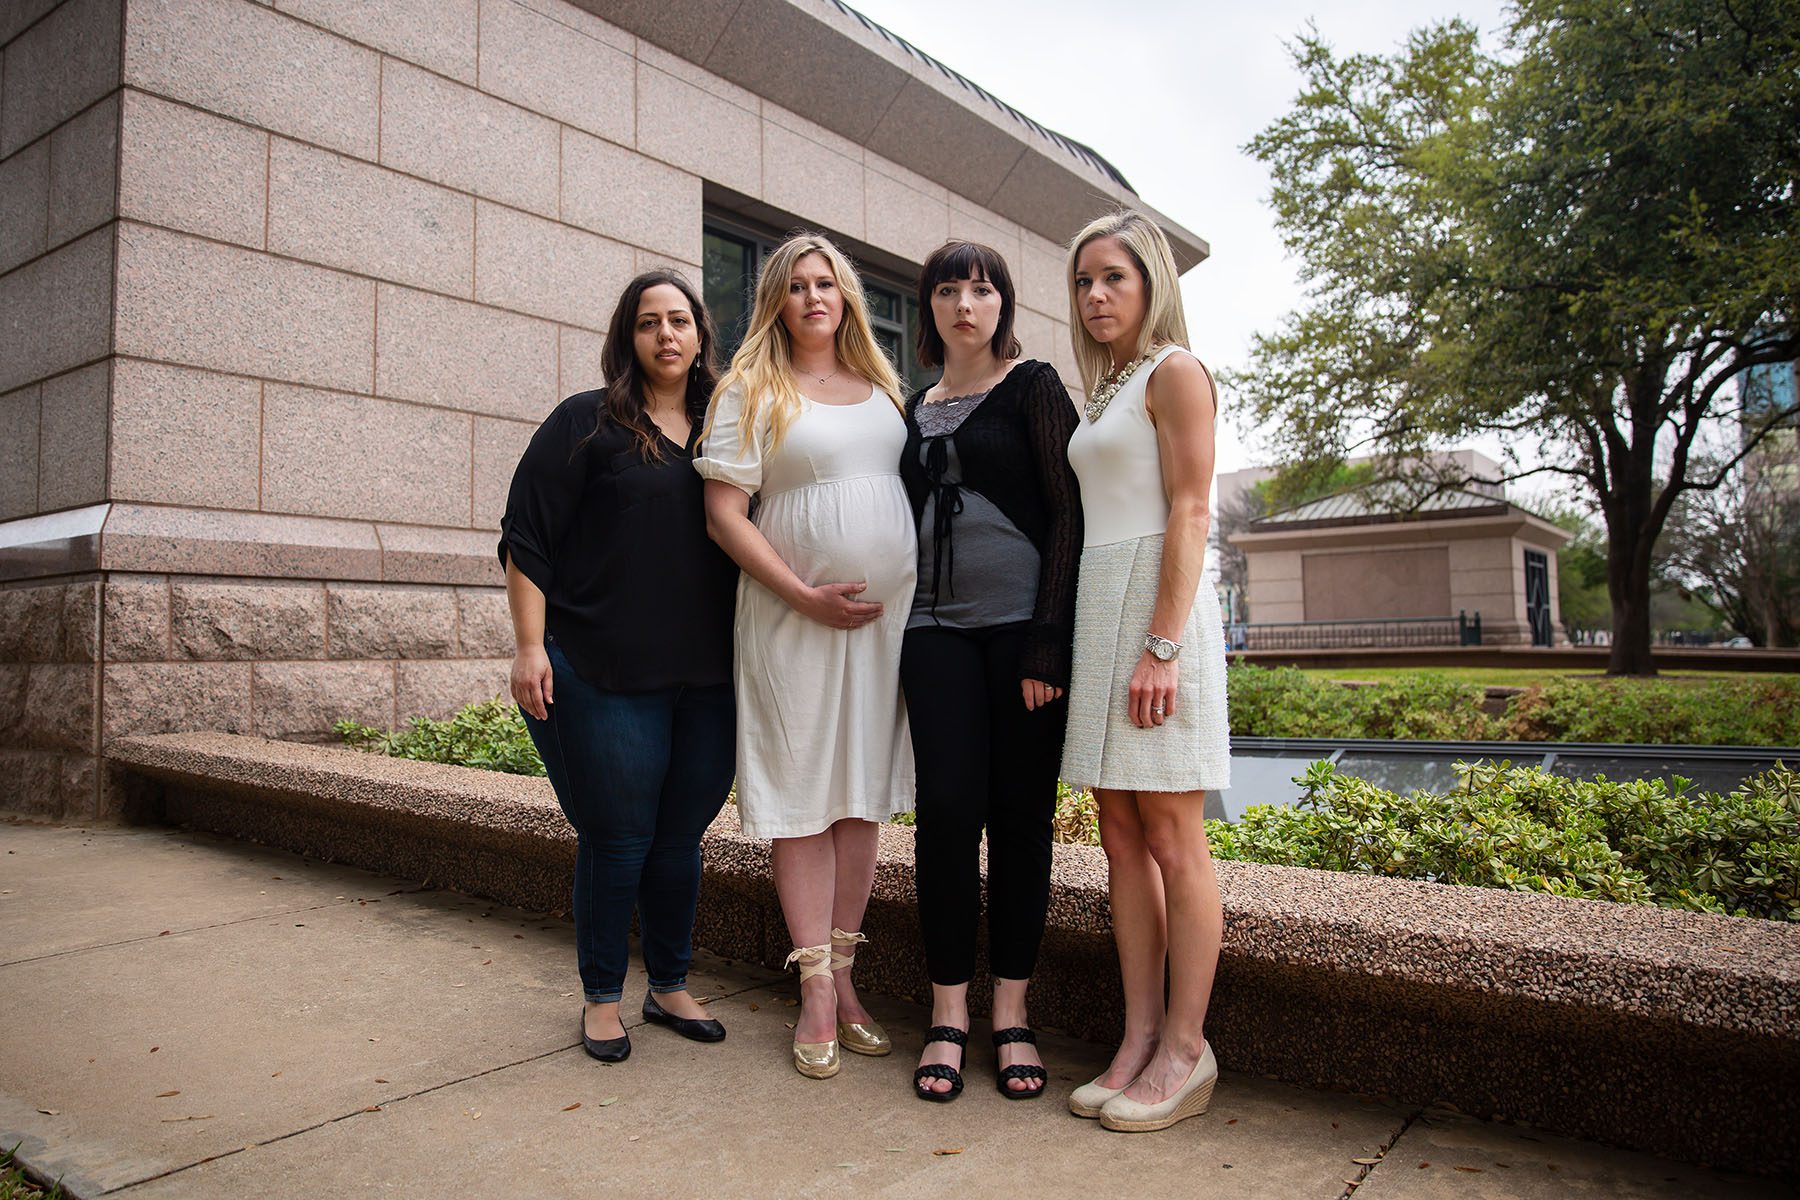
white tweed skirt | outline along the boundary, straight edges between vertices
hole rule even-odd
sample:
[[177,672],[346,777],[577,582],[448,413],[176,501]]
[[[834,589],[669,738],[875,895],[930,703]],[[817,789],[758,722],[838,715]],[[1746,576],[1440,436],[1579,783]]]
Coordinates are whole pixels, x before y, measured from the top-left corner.
[[1156,600],[1164,539],[1161,534],[1083,549],[1078,584],[1068,716],[1061,774],[1074,787],[1178,793],[1229,787],[1230,765],[1226,673],[1221,613],[1213,587],[1214,570],[1205,571],[1184,629],[1174,712],[1159,726],[1144,729],[1131,724],[1128,713],[1130,680],[1140,658]]

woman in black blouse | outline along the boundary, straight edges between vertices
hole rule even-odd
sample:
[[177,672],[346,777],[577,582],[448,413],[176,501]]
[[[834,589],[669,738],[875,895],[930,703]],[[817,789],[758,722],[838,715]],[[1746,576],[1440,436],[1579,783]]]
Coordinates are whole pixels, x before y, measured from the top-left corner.
[[959,1095],[980,903],[980,844],[987,831],[989,962],[994,984],[993,1037],[1001,1067],[995,1086],[1009,1100],[1041,1096],[1046,1077],[1027,1023],[1025,996],[1045,926],[1058,769],[1063,739],[1081,525],[1079,499],[1065,449],[1076,424],[1076,411],[1056,371],[1044,362],[1018,359],[1021,349],[1013,335],[1014,293],[1006,263],[991,247],[953,240],[932,254],[921,271],[917,298],[930,318],[922,322],[917,353],[926,366],[944,366],[942,381],[910,399],[901,473],[919,523],[918,585],[903,645],[901,671],[917,763],[916,874],[920,918],[934,998],[932,1028],[913,1083],[920,1098],[943,1101]]
[[603,352],[604,388],[564,399],[533,436],[512,480],[499,548],[517,644],[510,685],[561,805],[579,837],[572,899],[585,1004],[581,1037],[590,1056],[621,1062],[631,1051],[618,1009],[628,964],[627,936],[635,904],[649,985],[642,1016],[698,1041],[718,1041],[726,1035],[686,990],[700,873],[699,839],[726,799],[733,775],[734,729],[731,627],[737,568],[706,536],[702,481],[690,464],[715,379],[712,322],[694,288],[675,271],[657,270],[631,280],[616,306]]

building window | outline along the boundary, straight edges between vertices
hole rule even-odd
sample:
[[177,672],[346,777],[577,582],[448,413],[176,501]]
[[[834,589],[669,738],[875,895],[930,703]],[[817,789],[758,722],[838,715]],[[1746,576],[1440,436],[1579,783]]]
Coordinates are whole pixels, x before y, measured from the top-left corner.
[[[777,246],[779,240],[728,220],[707,216],[703,226],[703,254],[704,298],[718,327],[721,370],[743,340],[751,312],[756,273],[765,256]],[[919,366],[914,351],[921,313],[910,285],[868,270],[859,262],[874,335],[898,371],[903,387],[910,391],[933,384],[941,372]]]

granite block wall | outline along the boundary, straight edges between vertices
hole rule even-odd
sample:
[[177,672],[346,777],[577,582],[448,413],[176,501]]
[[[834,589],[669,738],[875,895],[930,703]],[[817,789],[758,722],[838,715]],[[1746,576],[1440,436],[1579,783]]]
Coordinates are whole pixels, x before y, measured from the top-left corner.
[[121,573],[106,579],[103,739],[133,734],[218,729],[305,740],[326,740],[340,717],[391,728],[415,716],[445,717],[470,701],[503,693],[513,645],[502,591],[493,588]]
[[0,587],[0,809],[42,818],[79,820],[97,817],[99,798],[98,720],[100,655],[100,580],[92,577]]
[[120,7],[117,290],[112,334],[119,357],[108,497],[187,507],[336,518],[440,529],[492,529],[524,439],[561,396],[596,383],[603,330],[619,287],[640,268],[668,262],[698,278],[702,204],[751,202],[760,216],[815,224],[911,263],[953,232],[992,241],[1017,263],[1025,348],[1072,373],[1058,249],[1048,240],[854,143],[561,0],[353,4],[315,0],[131,0]]
[[[6,4],[0,15],[0,528],[16,519],[94,504],[106,499],[116,172],[119,114],[121,0]],[[51,818],[93,819],[99,804],[100,576],[73,570],[52,578],[0,583],[0,809]]]
[[[37,632],[8,631],[0,668],[0,751],[10,758],[0,809],[87,820],[115,809],[99,761],[111,736],[204,728],[317,739],[342,715],[382,725],[449,710],[502,689],[511,643],[493,542],[512,469],[531,432],[563,395],[596,385],[610,304],[628,277],[655,264],[700,276],[703,208],[776,228],[822,226],[901,276],[948,235],[991,241],[1015,263],[1024,349],[1073,377],[1058,246],[948,187],[746,89],[561,0],[36,0],[0,16],[0,587]],[[39,703],[65,691],[82,699],[43,713]],[[54,608],[57,634],[39,636]]]

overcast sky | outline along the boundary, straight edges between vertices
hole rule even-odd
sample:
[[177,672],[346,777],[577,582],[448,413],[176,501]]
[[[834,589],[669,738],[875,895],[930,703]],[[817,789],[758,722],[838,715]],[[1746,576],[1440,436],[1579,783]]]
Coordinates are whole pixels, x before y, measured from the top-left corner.
[[[1252,333],[1269,330],[1303,298],[1296,275],[1272,225],[1267,171],[1240,150],[1244,143],[1289,108],[1301,84],[1285,47],[1310,19],[1339,51],[1392,52],[1414,28],[1461,16],[1480,27],[1486,40],[1502,26],[1501,0],[1309,0],[1264,0],[1227,4],[1173,0],[1124,0],[1108,9],[1074,0],[848,0],[853,6],[1043,124],[1091,146],[1115,165],[1147,203],[1210,242],[1213,256],[1182,279],[1194,351],[1217,368],[1244,366]],[[1222,472],[1260,463],[1254,432],[1237,426],[1225,394],[1217,470]]]

